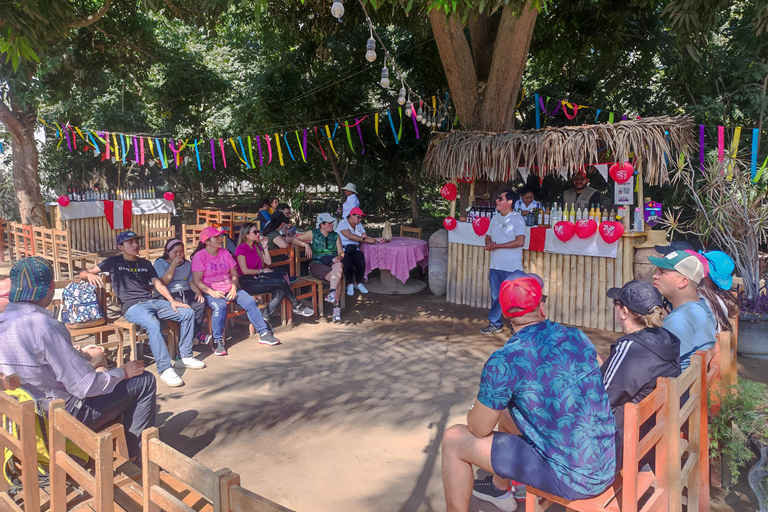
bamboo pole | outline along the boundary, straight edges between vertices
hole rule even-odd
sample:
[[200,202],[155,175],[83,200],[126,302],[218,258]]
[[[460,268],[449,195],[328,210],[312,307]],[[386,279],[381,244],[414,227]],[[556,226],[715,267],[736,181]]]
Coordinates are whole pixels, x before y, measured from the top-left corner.
[[607,269],[605,264],[605,260],[601,258],[601,263],[598,270],[598,300],[597,304],[598,310],[598,329],[605,330],[606,328],[606,298],[605,292],[607,283],[606,278]]
[[[579,277],[583,277],[583,272],[577,265],[578,257],[572,254],[569,259],[570,261],[570,285],[569,296],[570,308],[569,313],[570,325],[581,326],[580,319],[577,318],[576,312],[577,305],[581,298],[577,295],[578,287],[578,281]],[[582,283],[582,292],[583,290],[583,281]]]
[[557,254],[555,258],[555,264],[553,268],[555,275],[553,282],[554,288],[553,295],[555,295],[555,310],[554,321],[560,323],[562,321],[563,299],[563,255]]
[[[574,259],[572,256],[572,272],[575,272],[576,278],[574,313],[575,317],[572,323],[577,326],[585,326],[587,322],[584,322],[585,283],[584,260],[584,256],[577,256],[574,263]],[[575,262],[575,267],[573,266]]]
[[448,303],[453,303],[452,297],[453,281],[453,270],[454,266],[453,259],[453,246],[455,245],[449,242],[448,245],[448,261],[447,270],[446,293],[446,299]]
[[571,306],[570,295],[571,286],[570,259],[568,255],[563,255],[562,274],[562,298],[561,323],[566,324],[571,324],[570,311]]
[[[455,217],[456,203],[456,199],[454,199],[454,200],[450,202],[450,211],[449,216],[454,217]],[[450,181],[455,185],[457,184],[457,180],[458,179],[454,178]]]
[[491,296],[489,277],[490,267],[490,254],[487,255],[486,261],[484,265],[483,282],[483,298],[484,296],[483,304],[484,308],[489,309],[491,306],[492,301]]
[[[615,281],[615,270],[616,260],[613,258],[605,258],[606,272],[606,289],[600,291],[603,295],[607,295],[607,290],[616,286]],[[606,304],[605,308],[606,312],[606,330],[614,330],[615,324],[615,317],[612,299],[608,299],[606,296]]]
[[[624,243],[619,243],[617,250],[617,257],[615,263],[614,286],[623,286],[624,282],[623,275],[623,260],[625,256],[624,247]],[[614,325],[614,330],[621,330],[620,326]]]
[[602,259],[598,257],[593,257],[592,260],[591,278],[592,284],[591,303],[590,314],[591,318],[590,327],[594,328],[598,328],[598,303],[599,285],[598,281],[599,275],[599,266],[602,265]]

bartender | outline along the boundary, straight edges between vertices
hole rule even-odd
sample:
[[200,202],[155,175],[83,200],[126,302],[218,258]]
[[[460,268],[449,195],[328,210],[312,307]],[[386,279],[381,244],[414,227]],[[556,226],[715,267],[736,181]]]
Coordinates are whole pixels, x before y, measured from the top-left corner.
[[529,186],[525,185],[518,190],[519,199],[515,202],[514,210],[522,214],[520,215],[526,216],[536,209],[541,207],[539,202],[534,199],[533,191]]
[[574,208],[588,209],[593,205],[597,204],[600,205],[602,200],[601,194],[595,189],[589,186],[589,181],[586,172],[583,167],[572,177],[572,183],[574,188],[563,191],[560,203],[571,204],[575,204]]

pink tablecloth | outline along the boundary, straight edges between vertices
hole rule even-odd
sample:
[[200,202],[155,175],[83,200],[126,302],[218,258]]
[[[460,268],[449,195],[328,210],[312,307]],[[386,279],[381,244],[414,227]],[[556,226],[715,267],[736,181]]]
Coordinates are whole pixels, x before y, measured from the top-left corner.
[[360,244],[360,249],[365,254],[366,264],[364,277],[367,278],[371,271],[377,268],[390,271],[394,277],[404,283],[408,280],[410,270],[418,265],[426,268],[428,261],[428,245],[426,241],[412,238],[400,237],[393,237],[391,242],[383,244]]

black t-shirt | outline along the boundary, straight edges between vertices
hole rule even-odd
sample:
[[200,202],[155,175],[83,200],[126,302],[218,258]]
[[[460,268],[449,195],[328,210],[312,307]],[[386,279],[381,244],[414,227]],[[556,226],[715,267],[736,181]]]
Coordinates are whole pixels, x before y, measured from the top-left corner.
[[147,259],[139,258],[134,261],[129,261],[120,255],[107,258],[97,265],[101,271],[110,273],[110,277],[116,296],[120,302],[123,315],[132,306],[138,303],[152,299],[149,289],[152,280],[158,276],[152,264]]

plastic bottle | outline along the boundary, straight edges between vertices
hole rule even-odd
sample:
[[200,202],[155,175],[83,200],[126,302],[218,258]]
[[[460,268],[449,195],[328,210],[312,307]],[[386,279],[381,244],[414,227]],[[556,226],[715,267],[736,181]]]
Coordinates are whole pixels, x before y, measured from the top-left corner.
[[636,207],[634,213],[634,230],[637,232],[642,232],[644,229],[644,224],[643,211],[641,207]]

